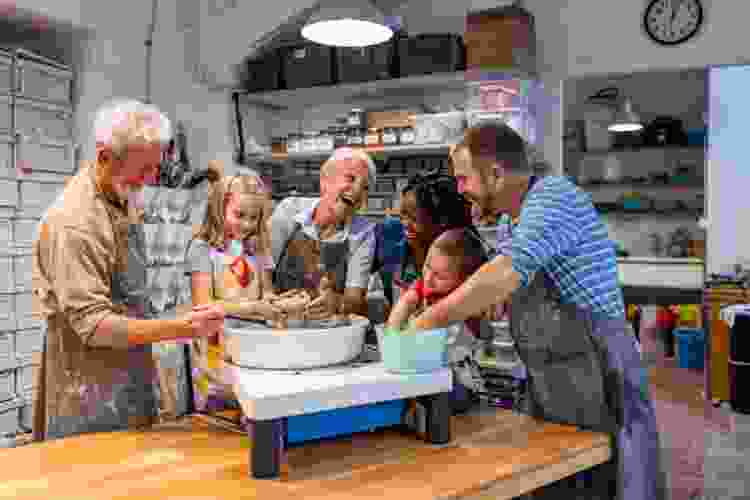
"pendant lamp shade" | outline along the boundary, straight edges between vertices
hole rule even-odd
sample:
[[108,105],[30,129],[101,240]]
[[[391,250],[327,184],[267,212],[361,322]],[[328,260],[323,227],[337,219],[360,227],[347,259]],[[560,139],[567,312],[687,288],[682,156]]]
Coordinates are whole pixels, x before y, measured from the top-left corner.
[[640,117],[632,110],[632,102],[626,98],[616,112],[613,122],[609,125],[608,130],[611,132],[635,132],[643,129],[643,125],[641,122]]
[[342,47],[362,47],[380,44],[390,40],[396,28],[393,22],[387,18],[369,0],[324,0],[317,11],[313,13],[301,31],[301,35],[308,40],[322,45]]

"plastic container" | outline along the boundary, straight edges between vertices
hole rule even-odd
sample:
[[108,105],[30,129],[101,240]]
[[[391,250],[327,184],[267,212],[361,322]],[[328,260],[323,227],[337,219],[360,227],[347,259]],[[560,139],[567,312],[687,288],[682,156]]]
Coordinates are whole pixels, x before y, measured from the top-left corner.
[[399,38],[397,43],[399,64],[399,76],[404,77],[414,75],[420,75],[445,72],[453,72],[461,70],[465,67],[465,61],[466,53],[462,37],[455,34],[421,34],[412,36]]
[[323,85],[331,85],[335,82],[334,71],[334,48],[311,43],[304,43],[294,46],[286,47],[281,51],[282,65],[282,71],[287,89],[306,88]]
[[705,334],[704,330],[695,328],[679,328],[674,331],[678,346],[678,359],[680,368],[700,370],[704,369],[705,343]]
[[406,408],[406,400],[391,401],[367,405],[333,410],[312,414],[293,416],[288,418],[288,442],[292,444],[374,430],[378,428],[387,427],[398,425],[402,422],[402,415]]
[[401,334],[385,333],[383,325],[378,325],[376,329],[383,362],[387,370],[399,373],[419,373],[437,370],[448,366],[448,340],[449,330],[444,328],[414,333]]
[[747,333],[750,328],[750,314],[737,310],[734,323],[731,330],[729,362],[730,402],[733,410],[740,413],[750,413],[750,397],[747,388],[750,383],[750,338]]
[[390,41],[375,46],[367,47],[337,47],[336,52],[336,60],[338,81],[342,83],[374,81],[380,79],[387,79],[391,77],[391,69],[394,53],[394,44]]

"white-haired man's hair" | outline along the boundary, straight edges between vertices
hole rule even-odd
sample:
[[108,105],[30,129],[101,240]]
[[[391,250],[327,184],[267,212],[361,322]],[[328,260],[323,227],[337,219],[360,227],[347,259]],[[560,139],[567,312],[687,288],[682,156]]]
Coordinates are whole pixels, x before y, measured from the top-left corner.
[[377,175],[376,166],[370,155],[366,152],[360,149],[352,148],[340,148],[333,153],[323,164],[320,171],[321,177],[329,176],[335,172],[336,160],[341,159],[348,159],[352,158],[357,159],[366,163],[368,168],[368,186],[373,187],[375,184]]
[[98,110],[94,125],[95,140],[97,148],[104,146],[110,148],[115,156],[119,158],[124,156],[128,147],[132,145],[151,145],[158,144],[167,145],[172,138],[172,128],[170,120],[155,106],[129,99],[117,99],[103,106]]

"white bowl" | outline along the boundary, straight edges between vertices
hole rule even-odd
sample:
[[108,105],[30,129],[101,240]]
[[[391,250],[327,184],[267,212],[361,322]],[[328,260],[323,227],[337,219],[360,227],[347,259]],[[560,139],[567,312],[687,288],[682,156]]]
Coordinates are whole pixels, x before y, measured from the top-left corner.
[[226,350],[233,363],[248,368],[273,369],[301,369],[316,368],[350,362],[361,354],[369,321],[365,318],[355,318],[350,325],[331,328],[315,328],[271,329],[261,324],[230,318],[225,321],[225,334]]

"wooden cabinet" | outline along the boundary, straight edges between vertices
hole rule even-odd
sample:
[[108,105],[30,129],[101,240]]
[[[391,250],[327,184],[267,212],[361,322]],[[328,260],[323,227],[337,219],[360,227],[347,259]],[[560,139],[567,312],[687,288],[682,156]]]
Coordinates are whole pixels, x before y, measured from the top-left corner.
[[704,295],[705,308],[704,313],[708,329],[707,336],[707,359],[708,363],[706,375],[707,389],[707,397],[714,401],[726,401],[730,400],[729,373],[730,328],[720,317],[721,308],[729,305],[750,303],[750,291],[738,288],[711,288],[705,290]]

